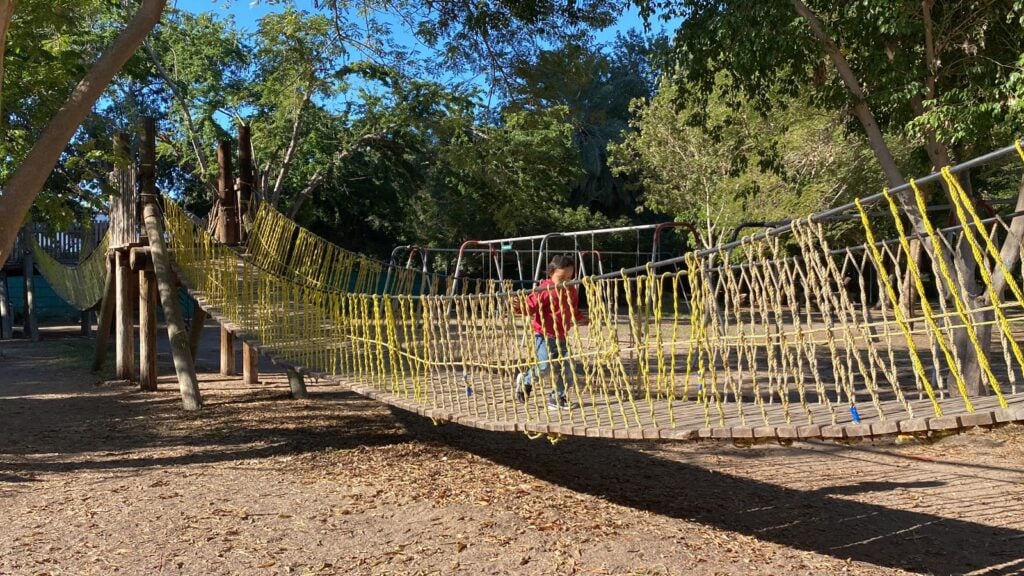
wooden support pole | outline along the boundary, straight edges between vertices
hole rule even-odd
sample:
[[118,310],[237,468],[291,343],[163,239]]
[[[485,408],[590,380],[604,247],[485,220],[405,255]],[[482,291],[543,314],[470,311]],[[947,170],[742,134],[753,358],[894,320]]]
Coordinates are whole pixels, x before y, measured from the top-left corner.
[[[145,248],[133,248],[130,257],[132,269],[137,271],[139,287],[139,311],[140,389],[147,391],[156,391],[158,387],[157,353],[157,319],[158,293],[156,277],[153,271],[149,250]],[[142,122],[138,173],[141,203],[157,203],[157,192],[155,178],[155,164],[156,160],[155,147],[156,125],[154,117],[143,117]],[[139,210],[139,229],[144,230],[143,210]]]
[[131,284],[133,279],[129,263],[129,254],[126,248],[115,252],[116,271],[115,338],[115,348],[116,378],[124,380],[133,380],[135,371],[134,362],[134,337],[133,304]]
[[238,235],[239,231],[238,220],[237,199],[234,189],[233,173],[231,155],[231,141],[221,141],[218,150],[218,163],[219,167],[218,188],[218,196],[220,207],[218,226],[218,240],[224,244],[231,246],[238,244]]
[[253,162],[251,140],[251,133],[249,125],[239,124],[238,129],[238,168],[239,184],[238,188],[239,234],[239,241],[243,243],[247,242],[248,236],[248,226],[251,222],[251,213],[253,206],[254,166]]
[[157,390],[158,377],[157,364],[157,319],[156,308],[158,304],[158,295],[155,275],[151,270],[143,269],[138,272],[140,289],[139,294],[140,381],[141,390],[152,391]]
[[107,270],[103,298],[101,302],[100,314],[97,325],[97,336],[95,353],[92,370],[99,371],[105,360],[108,340],[112,327],[116,302],[116,293],[114,265],[112,256],[107,254]]
[[220,374],[225,375],[237,375],[236,367],[235,338],[233,334],[222,326],[220,330],[221,335],[220,342]]
[[9,339],[13,337],[13,309],[9,295],[9,286],[7,272],[0,270],[0,339]]
[[258,355],[256,350],[247,343],[243,341],[242,348],[242,362],[243,382],[246,384],[258,384]]
[[[239,216],[239,241],[243,243],[248,242],[248,226],[251,222],[251,216],[253,205],[254,167],[253,162],[251,140],[251,133],[249,125],[239,124],[238,129],[238,163],[239,181],[238,194]],[[256,384],[258,380],[258,356],[255,350],[250,347],[248,343],[242,342],[242,364],[243,382],[247,384]]]
[[299,372],[291,368],[287,368],[286,371],[289,382],[291,396],[296,399],[303,399],[308,396],[304,381],[303,375]]
[[164,240],[164,230],[159,212],[153,196],[145,198],[144,209],[144,220],[146,232],[150,242],[150,252],[159,288],[160,298],[165,315],[172,357],[179,383],[184,410],[197,410],[202,407],[202,402],[192,356],[189,350],[188,334],[185,327],[177,294],[177,287],[172,280],[168,253]]
[[34,257],[31,247],[31,232],[28,224],[22,229],[24,250],[23,259],[23,276],[24,318],[23,326],[26,337],[35,342],[39,340],[39,334],[35,306]]
[[[238,223],[237,200],[234,190],[231,156],[231,141],[221,141],[218,150],[218,164],[219,168],[218,189],[218,197],[220,205],[218,228],[218,240],[224,244],[230,246],[237,245],[239,229]],[[236,375],[235,341],[234,336],[226,329],[222,327],[220,345],[220,374],[225,375]]]
[[202,334],[204,330],[207,315],[206,311],[197,305],[193,314],[189,337],[189,348],[192,358],[195,359],[198,355],[198,350]]
[[94,311],[90,310],[85,310],[80,312],[80,320],[81,334],[83,337],[87,337],[91,336]]

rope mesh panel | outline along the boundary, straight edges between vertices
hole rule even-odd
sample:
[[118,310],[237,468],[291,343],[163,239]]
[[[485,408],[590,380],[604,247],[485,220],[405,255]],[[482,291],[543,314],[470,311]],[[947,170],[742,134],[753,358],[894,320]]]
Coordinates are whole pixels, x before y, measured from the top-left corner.
[[[863,203],[856,204],[866,243],[839,249],[831,246],[825,223],[808,218],[794,222],[787,236],[750,237],[736,247],[687,255],[684,270],[664,272],[651,265],[637,275],[587,276],[580,285],[588,303],[589,326],[571,329],[566,342],[570,353],[534,378],[532,395],[517,403],[511,390],[517,374],[539,366],[529,317],[521,315],[528,293],[492,282],[475,293],[446,296],[409,294],[407,279],[399,296],[381,295],[382,267],[323,241],[267,208],[257,213],[248,257],[220,245],[173,202],[167,202],[166,221],[180,274],[201,303],[275,359],[309,371],[338,378],[365,395],[442,420],[453,420],[488,429],[630,438],[845,438],[946,429],[1024,419],[1016,389],[1024,362],[1018,342],[1024,297],[1019,280],[1005,266],[993,268],[1005,278],[1011,297],[994,291],[992,273],[980,272],[985,294],[966,297],[964,278],[943,263],[968,255],[983,263],[997,260],[1010,227],[999,218],[983,221],[950,172],[945,178],[963,227],[938,231],[928,219],[920,186],[910,190],[927,234],[921,239],[938,255],[931,269],[943,291],[930,297],[920,265],[909,258],[912,234],[903,226],[906,215],[888,192],[879,198],[891,219],[869,215]],[[561,376],[576,407],[550,410],[546,400]],[[906,277],[922,305],[905,310],[898,293]],[[968,395],[967,365],[977,365],[983,395]],[[895,229],[894,238],[879,240],[882,229]]]
[[87,310],[95,306],[104,297],[104,284],[107,270],[106,259],[110,236],[109,230],[87,258],[75,266],[65,266],[56,260],[40,247],[34,236],[31,235],[31,246],[36,262],[36,266],[56,293],[69,304],[80,310]]

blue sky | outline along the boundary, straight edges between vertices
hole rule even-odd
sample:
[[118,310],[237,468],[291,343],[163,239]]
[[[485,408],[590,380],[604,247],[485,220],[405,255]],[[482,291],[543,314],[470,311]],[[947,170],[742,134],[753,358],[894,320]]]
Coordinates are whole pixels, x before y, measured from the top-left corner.
[[[282,11],[285,7],[283,3],[269,3],[265,0],[170,0],[170,4],[179,9],[195,13],[212,12],[224,18],[231,17],[238,28],[245,30],[255,30],[259,19],[270,13]],[[630,5],[629,9],[620,17],[616,25],[595,33],[597,43],[608,44],[614,41],[616,34],[635,30],[643,32],[643,22],[635,6]],[[408,48],[424,53],[431,50],[406,31],[396,18],[394,25],[394,32],[396,40]],[[489,103],[492,92],[486,80],[480,76],[465,76],[456,72],[442,81],[449,82],[454,81],[475,85],[482,90],[481,96]],[[312,0],[294,0],[293,4],[301,9],[313,12],[317,11]],[[656,31],[661,31],[663,24],[659,21],[653,23]]]
[[[180,9],[196,13],[205,12],[213,12],[223,16],[232,16],[239,27],[246,29],[254,29],[259,18],[269,13],[282,10],[282,4],[272,5],[263,0],[171,0],[171,4]],[[622,15],[616,25],[596,33],[597,40],[601,43],[608,43],[614,40],[616,33],[628,31],[632,29],[642,31],[643,23],[635,6],[630,5],[629,9]],[[315,11],[312,0],[296,0],[295,5],[310,11]],[[660,22],[655,22],[655,30],[660,30]],[[410,42],[415,41],[406,34]]]

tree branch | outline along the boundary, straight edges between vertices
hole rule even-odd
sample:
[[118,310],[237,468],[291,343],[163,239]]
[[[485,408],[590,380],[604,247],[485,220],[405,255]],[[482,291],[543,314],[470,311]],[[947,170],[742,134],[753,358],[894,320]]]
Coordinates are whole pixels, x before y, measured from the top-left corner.
[[19,226],[71,138],[108,85],[142,43],[145,37],[158,22],[166,5],[166,0],[142,0],[139,9],[120,34],[96,62],[74,89],[65,103],[49,122],[24,159],[5,184],[4,193],[0,198],[0,213],[5,214],[0,220],[0,261],[6,261],[14,241]]
[[145,40],[143,44],[144,49],[160,75],[168,86],[182,110],[189,139],[197,160],[200,172],[200,179],[211,194],[211,198],[215,198],[217,193],[215,184],[209,180],[209,167],[201,146],[187,102],[180,88],[172,78],[168,70],[163,66],[148,40]]
[[274,186],[271,197],[271,206],[276,206],[279,200],[282,189],[283,183],[291,167],[298,146],[302,115],[304,109],[310,100],[312,95],[312,86],[307,86],[307,89],[300,104],[297,109],[290,141],[279,173]]

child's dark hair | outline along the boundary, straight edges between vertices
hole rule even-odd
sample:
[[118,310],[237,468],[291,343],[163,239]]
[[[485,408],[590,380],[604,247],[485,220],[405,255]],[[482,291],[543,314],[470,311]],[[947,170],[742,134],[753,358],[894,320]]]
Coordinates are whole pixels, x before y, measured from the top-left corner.
[[571,254],[560,254],[562,255],[557,255],[552,258],[547,267],[547,275],[551,276],[556,270],[568,268],[576,268],[575,257]]

